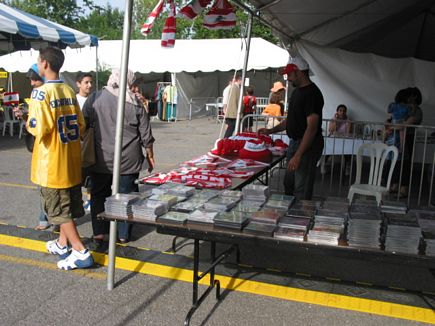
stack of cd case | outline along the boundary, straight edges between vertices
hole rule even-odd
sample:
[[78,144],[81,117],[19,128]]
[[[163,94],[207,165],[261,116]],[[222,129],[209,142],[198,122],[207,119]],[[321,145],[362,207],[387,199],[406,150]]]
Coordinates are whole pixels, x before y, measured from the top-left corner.
[[214,219],[214,225],[217,227],[223,228],[227,229],[240,230],[249,222],[249,214],[241,212],[233,211],[229,212],[227,212],[218,214]]
[[154,200],[166,203],[169,209],[173,206],[178,202],[178,197],[176,196],[166,194],[162,194],[158,195],[155,194],[148,198],[151,200]]
[[179,225],[183,225],[185,224],[187,220],[189,215],[187,213],[175,212],[171,211],[159,217],[158,216],[157,221],[163,223],[167,223]]
[[195,193],[195,188],[193,187],[182,185],[178,185],[169,189],[168,190],[168,194],[180,197],[190,197],[194,195]]
[[235,207],[239,201],[239,198],[235,197],[223,197],[219,196],[211,199],[204,204],[204,208],[208,210],[213,210],[217,211],[222,212],[228,211]]
[[150,200],[146,199],[138,199],[132,203],[132,211],[134,219],[140,219],[152,221],[156,221],[156,217],[166,213],[168,210],[167,204],[159,201]]
[[330,230],[337,230],[337,232],[341,234],[344,230],[345,224],[348,218],[348,212],[344,211],[331,210],[327,209],[318,209],[314,217],[314,224],[313,229],[316,230],[322,228],[326,228]]
[[435,256],[435,210],[431,209],[431,210],[427,209],[425,210],[412,210],[408,212],[417,217],[419,225],[422,231],[423,238],[425,246],[425,254],[428,256]]
[[286,216],[294,217],[299,218],[312,219],[314,216],[315,212],[315,208],[311,209],[307,208],[303,209],[290,208],[286,213]]
[[221,192],[220,190],[210,189],[196,189],[195,192],[193,196],[193,198],[197,199],[198,198],[204,199],[206,201],[210,200],[210,199],[218,196]]
[[334,210],[324,209],[318,209],[315,215],[313,228],[309,231],[307,236],[307,240],[311,242],[326,244],[331,245],[338,245],[339,239],[343,233],[346,221],[348,217],[347,212]]
[[214,223],[214,219],[219,213],[215,211],[210,211],[203,208],[198,208],[189,214],[188,219],[188,224],[201,225],[213,225]]
[[288,216],[284,216],[280,218],[278,222],[278,226],[284,228],[289,228],[293,229],[302,230],[304,231],[304,234],[309,228],[311,223],[311,219],[294,217]]
[[179,212],[190,213],[200,207],[205,203],[205,200],[200,198],[190,198],[189,200],[182,202],[178,203],[171,208],[171,210]]
[[381,214],[375,213],[355,211],[351,211],[349,214],[349,217],[347,229],[347,235],[348,245],[352,247],[357,247],[375,249],[381,249],[381,239],[382,221]]
[[413,254],[418,254],[419,250],[420,240],[422,236],[421,228],[418,224],[417,218],[411,214],[401,214],[385,213],[388,222],[385,239],[385,251]]
[[222,190],[220,194],[221,197],[225,197],[236,198],[236,199],[241,200],[243,197],[243,193],[241,191],[231,190]]
[[252,222],[271,224],[271,225],[275,225],[277,224],[279,220],[285,212],[281,212],[275,209],[266,208],[259,211],[250,214]]
[[243,212],[250,213],[258,211],[261,209],[261,206],[259,202],[246,200],[245,199],[241,201],[234,207],[234,209],[232,210]]
[[249,184],[242,189],[243,195],[243,197],[247,200],[253,201],[262,202],[264,203],[267,199],[269,192],[269,187],[264,185]]
[[306,234],[306,231],[301,229],[297,229],[285,227],[282,227],[278,226],[274,233],[273,237],[278,239],[296,241],[303,242]]
[[271,237],[273,235],[275,228],[276,230],[276,225],[272,224],[255,222],[251,220],[247,226],[243,229],[243,233],[267,237]]
[[431,256],[435,257],[435,232],[423,231],[423,237],[425,245],[425,253],[427,256]]
[[118,193],[109,197],[107,197],[104,205],[105,207],[105,214],[107,215],[119,217],[124,218],[133,218],[132,206],[131,208],[132,203],[138,199],[138,196],[134,194],[122,194]]
[[408,210],[407,206],[405,202],[397,201],[392,201],[382,200],[381,207],[382,214],[383,213],[391,213],[402,214],[406,214]]
[[324,227],[316,226],[311,230],[309,230],[307,237],[307,241],[315,243],[331,245],[338,245],[340,234],[339,230],[335,227]]
[[295,197],[293,196],[289,196],[276,194],[272,194],[266,202],[264,206],[266,207],[279,209],[284,210],[288,210],[289,208],[293,203],[295,199]]

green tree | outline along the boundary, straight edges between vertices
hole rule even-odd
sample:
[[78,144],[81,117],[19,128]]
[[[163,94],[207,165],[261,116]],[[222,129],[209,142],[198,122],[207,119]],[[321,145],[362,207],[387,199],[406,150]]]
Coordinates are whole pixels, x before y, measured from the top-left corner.
[[83,0],[83,7],[78,7],[76,0],[6,0],[5,3],[13,7],[17,8],[34,15],[74,28],[86,11],[92,10],[95,6],[92,0]]
[[76,26],[80,31],[90,34],[95,35],[101,39],[112,40],[121,39],[123,32],[124,12],[116,8],[112,8],[109,4],[105,7],[98,7],[93,9],[87,16],[81,17],[79,21]]

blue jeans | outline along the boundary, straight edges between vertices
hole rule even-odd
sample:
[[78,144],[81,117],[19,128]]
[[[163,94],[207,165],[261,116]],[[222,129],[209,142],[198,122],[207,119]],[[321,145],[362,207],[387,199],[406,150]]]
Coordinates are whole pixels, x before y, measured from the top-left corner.
[[[94,236],[105,234],[109,234],[110,226],[109,222],[97,219],[98,214],[104,211],[104,204],[106,198],[112,195],[112,191],[111,188],[113,175],[109,174],[91,173],[92,182],[91,195],[91,213],[93,232]],[[119,193],[123,193],[138,192],[138,186],[134,181],[139,178],[139,173],[134,173],[136,174],[121,175],[119,185]],[[129,239],[131,232],[131,224],[126,222],[118,222],[118,239]]]
[[[294,195],[298,199],[311,200],[312,196],[316,173],[317,163],[321,157],[324,145],[324,140],[322,135],[317,135],[313,141],[311,146],[302,156],[299,167],[296,171],[292,171],[286,170],[284,181],[285,193],[287,195]],[[296,141],[291,139],[287,151],[287,162],[293,157],[300,145],[300,140]]]

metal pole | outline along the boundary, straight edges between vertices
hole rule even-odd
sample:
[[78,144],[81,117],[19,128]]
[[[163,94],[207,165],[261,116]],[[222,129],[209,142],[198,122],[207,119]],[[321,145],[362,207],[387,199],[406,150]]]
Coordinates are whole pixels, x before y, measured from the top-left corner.
[[285,93],[284,108],[285,112],[289,111],[288,110],[288,91],[289,83],[286,77],[286,84]]
[[[113,172],[113,177],[112,194],[117,194],[119,189],[120,169],[121,156],[123,133],[123,128],[125,104],[125,99],[127,84],[127,75],[129,54],[130,36],[130,29],[132,17],[132,4],[133,0],[125,0],[125,11],[123,32],[122,50],[120,72],[120,85],[117,109],[116,134],[115,139],[114,165]],[[117,226],[115,221],[111,221],[110,224],[109,249],[109,258],[107,282],[107,289],[112,291],[114,283],[115,255],[115,245],[117,230]]]
[[95,80],[96,78],[95,85],[96,83],[95,90],[97,91],[99,90],[99,86],[98,75],[99,77],[98,70],[99,65],[98,56],[98,44],[95,48],[96,64],[96,73]]
[[240,89],[240,95],[238,103],[238,108],[236,120],[235,133],[239,132],[240,122],[240,116],[242,107],[244,91],[244,85],[246,74],[247,66],[249,58],[250,45],[251,39],[251,32],[252,26],[253,16],[250,12],[249,15],[247,33],[247,38],[246,51],[244,60],[244,64],[242,72],[242,83]]

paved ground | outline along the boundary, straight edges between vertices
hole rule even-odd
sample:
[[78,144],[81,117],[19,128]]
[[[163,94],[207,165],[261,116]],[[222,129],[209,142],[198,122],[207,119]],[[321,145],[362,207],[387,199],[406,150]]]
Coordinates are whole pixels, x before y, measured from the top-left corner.
[[[163,254],[171,247],[172,237],[156,234],[152,228],[138,227],[134,230],[131,247],[118,247],[118,254],[131,260],[124,267],[116,270],[116,288],[109,293],[106,289],[106,267],[102,266],[83,272],[63,272],[56,269],[55,258],[43,252],[44,241],[57,235],[45,231],[41,232],[30,230],[36,225],[39,208],[37,189],[29,180],[30,153],[25,150],[23,141],[7,136],[0,138],[0,223],[6,224],[0,227],[0,275],[2,283],[0,313],[1,325],[181,325],[191,304],[191,284],[188,276],[184,282],[182,274],[191,267],[192,246],[187,245],[175,255]],[[241,283],[232,291],[223,291],[223,300],[217,302],[211,294],[192,318],[192,325],[378,325],[407,325],[418,324],[414,320],[435,321],[434,312],[428,308],[434,305],[433,297],[385,289],[369,289],[365,287],[295,276],[250,269],[244,271],[231,260],[217,270],[220,275],[232,275]],[[155,150],[158,170],[166,170],[177,163],[207,152],[212,146],[219,133],[221,124],[205,119],[173,123],[153,122],[153,132],[157,140]],[[92,235],[89,215],[78,220],[80,234],[87,239]],[[393,316],[395,311],[402,311],[408,320],[380,316],[379,314]],[[353,298],[363,298],[368,300],[365,308],[355,302]],[[176,266],[169,274],[164,275],[162,266]],[[271,283],[273,290],[265,291]],[[252,257],[253,262],[263,257]],[[141,261],[157,264],[152,266]],[[340,307],[349,309],[330,308]]]

